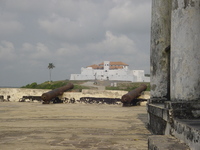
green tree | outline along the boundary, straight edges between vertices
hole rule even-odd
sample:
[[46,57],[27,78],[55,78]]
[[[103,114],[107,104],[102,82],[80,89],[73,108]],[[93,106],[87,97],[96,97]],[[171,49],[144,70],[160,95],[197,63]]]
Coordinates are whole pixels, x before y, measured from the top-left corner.
[[48,68],[49,69],[50,81],[51,83],[51,72],[53,68],[55,68],[54,64],[53,63],[49,63]]
[[33,82],[30,86],[30,88],[36,88],[37,87],[37,83],[35,82]]

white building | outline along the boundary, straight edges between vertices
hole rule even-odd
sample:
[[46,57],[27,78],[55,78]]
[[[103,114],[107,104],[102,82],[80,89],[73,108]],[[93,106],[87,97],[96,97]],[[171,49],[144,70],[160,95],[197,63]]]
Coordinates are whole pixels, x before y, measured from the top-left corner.
[[144,70],[129,70],[128,68],[128,64],[126,64],[122,62],[115,62],[105,61],[97,65],[96,64],[89,66],[85,68],[82,67],[81,70],[81,74],[71,74],[70,80],[113,80],[122,81],[141,82],[150,82],[150,78],[144,76]]

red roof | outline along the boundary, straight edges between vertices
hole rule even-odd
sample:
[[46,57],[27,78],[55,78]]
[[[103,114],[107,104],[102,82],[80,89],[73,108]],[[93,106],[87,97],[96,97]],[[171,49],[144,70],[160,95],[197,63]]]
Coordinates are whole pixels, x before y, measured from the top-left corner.
[[[128,66],[128,64],[121,62],[110,62],[110,69],[121,69],[125,66]],[[103,69],[104,68],[103,65],[104,67],[104,62],[101,63],[97,65],[95,64],[88,66],[86,67],[92,67],[94,69]]]
[[111,66],[109,67],[111,70],[114,69],[112,70],[117,69],[123,69],[123,66]]
[[[127,66],[129,65],[120,61],[118,62],[110,62],[110,66],[114,65],[118,65]],[[103,62],[98,65],[103,65],[105,63]]]
[[103,66],[99,66],[99,65],[94,64],[86,67],[92,67],[94,69],[103,69]]

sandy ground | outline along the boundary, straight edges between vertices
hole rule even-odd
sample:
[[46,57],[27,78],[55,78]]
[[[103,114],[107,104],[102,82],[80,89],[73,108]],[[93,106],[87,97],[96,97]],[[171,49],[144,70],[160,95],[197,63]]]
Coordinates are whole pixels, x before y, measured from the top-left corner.
[[147,115],[145,106],[123,107],[119,105],[75,104],[48,104],[20,102],[0,102],[0,149],[3,150],[84,150],[88,149],[95,150],[147,150],[147,140],[150,133],[146,128]]

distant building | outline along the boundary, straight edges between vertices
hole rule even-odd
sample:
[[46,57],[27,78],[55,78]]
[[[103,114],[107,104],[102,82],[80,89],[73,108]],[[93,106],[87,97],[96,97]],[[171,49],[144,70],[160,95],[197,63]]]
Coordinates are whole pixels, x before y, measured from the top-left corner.
[[111,80],[122,81],[141,82],[150,82],[150,77],[145,77],[144,72],[144,70],[129,70],[128,68],[128,64],[121,62],[115,62],[105,61],[97,65],[96,64],[88,66],[89,67],[83,68],[82,66],[81,70],[81,74],[71,74],[70,80]]

